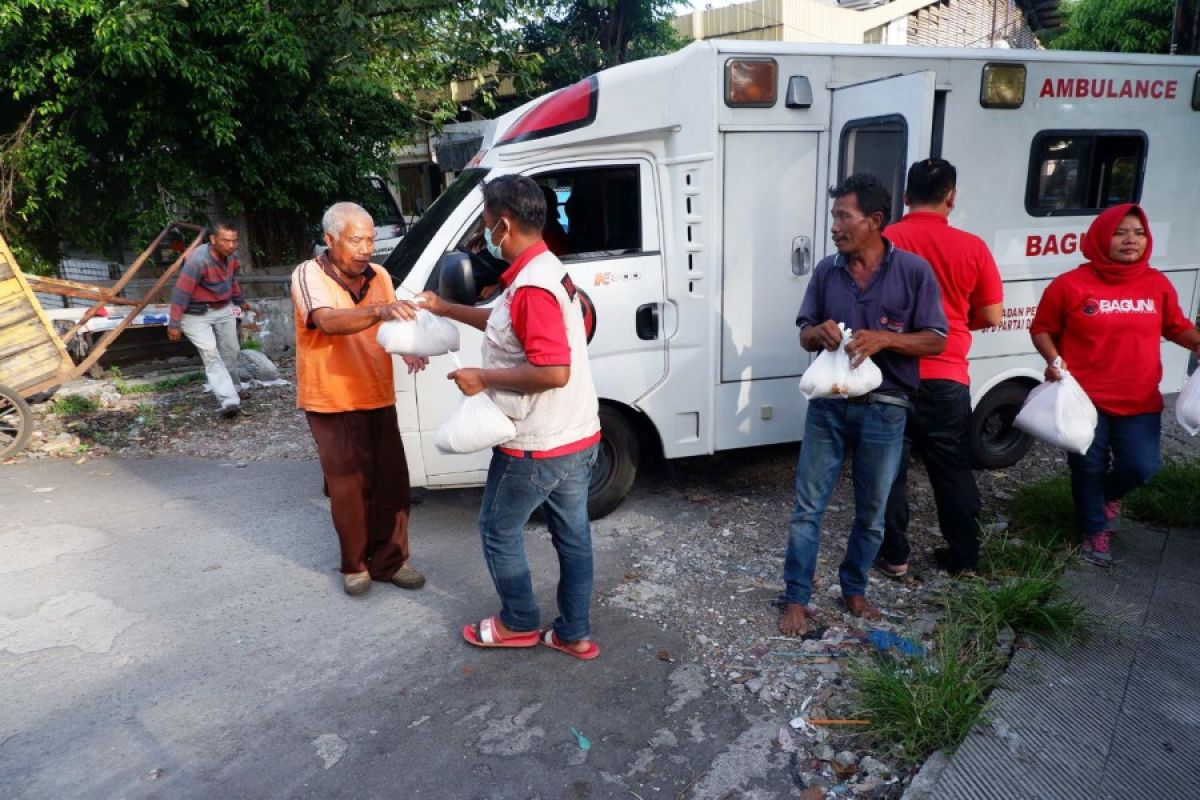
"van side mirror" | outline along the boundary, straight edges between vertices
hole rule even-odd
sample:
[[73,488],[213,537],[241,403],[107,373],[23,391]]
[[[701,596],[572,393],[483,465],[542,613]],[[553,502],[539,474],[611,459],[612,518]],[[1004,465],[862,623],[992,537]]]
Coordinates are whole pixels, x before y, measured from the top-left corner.
[[464,252],[456,250],[444,254],[438,263],[438,295],[449,302],[466,305],[474,305],[477,298],[477,288],[470,255]]

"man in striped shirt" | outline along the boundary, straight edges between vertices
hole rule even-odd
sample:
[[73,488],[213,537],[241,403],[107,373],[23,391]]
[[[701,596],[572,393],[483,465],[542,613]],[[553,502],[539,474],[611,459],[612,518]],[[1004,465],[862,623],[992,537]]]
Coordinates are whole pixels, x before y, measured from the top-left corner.
[[250,309],[242,297],[236,274],[240,263],[236,254],[239,239],[237,231],[231,222],[222,220],[217,222],[210,236],[210,243],[196,248],[187,259],[178,277],[172,294],[167,338],[177,342],[184,334],[196,348],[202,358],[209,386],[219,403],[221,417],[232,418],[240,412],[240,403],[237,358],[240,347],[236,327],[235,306],[244,311]]

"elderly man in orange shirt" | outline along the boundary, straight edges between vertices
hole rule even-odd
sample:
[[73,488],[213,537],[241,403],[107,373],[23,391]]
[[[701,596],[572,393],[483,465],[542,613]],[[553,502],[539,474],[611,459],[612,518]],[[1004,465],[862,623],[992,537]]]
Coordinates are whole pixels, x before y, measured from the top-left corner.
[[[372,580],[388,581],[403,589],[420,589],[426,581],[423,575],[407,565],[409,554],[408,522],[411,503],[408,471],[396,415],[392,357],[376,343],[376,325],[385,320],[415,318],[416,306],[396,299],[390,275],[371,261],[375,232],[373,220],[363,208],[343,201],[330,207],[321,219],[328,251],[296,267],[291,282],[297,348],[296,369],[299,408],[304,409],[316,444],[340,547],[343,589],[354,596],[370,590]],[[424,369],[428,359],[404,356],[409,373]]]

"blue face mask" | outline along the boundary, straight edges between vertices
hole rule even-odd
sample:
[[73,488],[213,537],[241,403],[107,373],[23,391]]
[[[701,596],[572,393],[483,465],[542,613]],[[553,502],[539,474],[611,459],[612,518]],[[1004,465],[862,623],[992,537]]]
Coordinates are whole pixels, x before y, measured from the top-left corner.
[[[485,227],[483,233],[485,246],[489,254],[494,258],[498,260],[503,260],[502,250],[500,245],[507,236],[507,232],[500,242],[493,242],[492,235],[492,229]],[[499,227],[500,222],[498,222],[495,227]]]

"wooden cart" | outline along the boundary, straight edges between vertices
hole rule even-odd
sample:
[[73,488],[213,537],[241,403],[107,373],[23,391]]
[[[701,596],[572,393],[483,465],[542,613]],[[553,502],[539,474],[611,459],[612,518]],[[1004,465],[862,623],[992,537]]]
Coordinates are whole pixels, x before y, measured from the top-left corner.
[[[19,451],[27,444],[32,431],[33,418],[27,401],[85,373],[102,357],[109,346],[168,285],[192,250],[203,241],[207,229],[185,223],[173,222],[166,226],[113,286],[105,287],[22,274],[4,238],[0,235],[0,460]],[[195,232],[194,239],[139,301],[133,301],[119,295],[172,230]],[[101,336],[77,364],[72,359],[65,346],[104,306],[111,304],[130,306],[129,312],[118,325]],[[42,292],[95,301],[70,330],[58,336],[43,310],[34,292]]]

